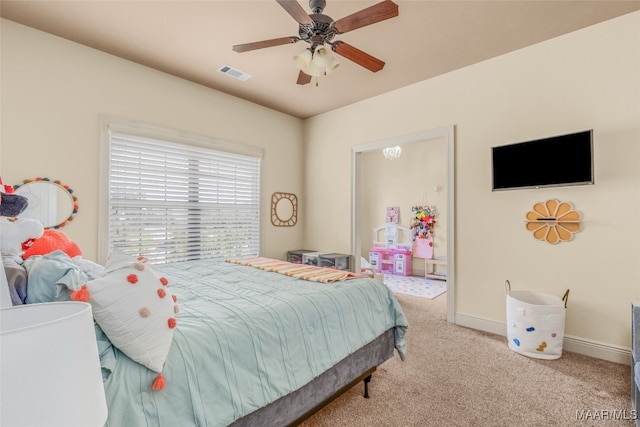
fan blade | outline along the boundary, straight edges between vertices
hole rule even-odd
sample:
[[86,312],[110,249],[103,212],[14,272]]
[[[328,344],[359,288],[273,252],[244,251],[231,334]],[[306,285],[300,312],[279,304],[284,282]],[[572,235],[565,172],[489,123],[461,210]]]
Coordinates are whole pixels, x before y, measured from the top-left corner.
[[398,16],[398,5],[389,0],[386,0],[382,2],[361,10],[360,11],[342,18],[334,22],[334,27],[339,33],[343,33],[375,23]]
[[276,0],[280,6],[284,8],[299,24],[313,25],[315,23],[298,2],[297,0]]
[[293,43],[295,43],[300,40],[298,37],[284,37],[280,38],[272,39],[249,43],[234,45],[232,49],[236,52],[242,52],[275,46]]
[[386,63],[342,41],[336,41],[333,45],[333,50],[338,54],[373,72],[380,71]]
[[303,85],[310,83],[312,78],[313,77],[307,74],[302,71],[300,71],[298,77],[296,84]]

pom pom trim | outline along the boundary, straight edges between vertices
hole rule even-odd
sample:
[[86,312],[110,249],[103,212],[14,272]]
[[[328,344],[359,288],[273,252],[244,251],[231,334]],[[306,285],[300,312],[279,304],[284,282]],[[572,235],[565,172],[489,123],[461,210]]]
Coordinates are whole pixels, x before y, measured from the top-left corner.
[[91,297],[91,296],[86,284],[84,284],[80,289],[76,290],[71,293],[71,298],[73,301],[88,302],[90,301]]
[[155,380],[153,381],[152,386],[152,390],[156,391],[158,390],[162,390],[166,388],[166,381],[162,374],[163,373],[159,373]]
[[175,328],[177,322],[175,318],[169,318],[168,321],[168,327],[171,329]]

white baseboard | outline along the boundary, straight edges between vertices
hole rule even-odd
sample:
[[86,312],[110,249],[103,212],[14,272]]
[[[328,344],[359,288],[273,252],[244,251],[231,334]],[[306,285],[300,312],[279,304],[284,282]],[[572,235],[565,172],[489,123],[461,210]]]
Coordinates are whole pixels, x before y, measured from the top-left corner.
[[[631,353],[630,349],[623,348],[618,346],[587,340],[581,338],[565,335],[563,343],[563,350],[622,364],[631,365]],[[479,330],[499,335],[506,336],[506,324],[489,320],[461,314],[455,314],[455,324],[461,326]]]

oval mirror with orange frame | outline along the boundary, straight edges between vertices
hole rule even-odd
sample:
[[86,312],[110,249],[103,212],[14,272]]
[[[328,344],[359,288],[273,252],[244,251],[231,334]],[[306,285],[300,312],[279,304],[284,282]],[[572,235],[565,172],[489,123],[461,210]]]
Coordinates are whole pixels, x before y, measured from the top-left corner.
[[72,189],[58,180],[53,181],[48,178],[43,178],[39,177],[34,179],[25,179],[21,185],[14,185],[15,193],[23,196],[28,199],[28,206],[19,216],[19,218],[28,218],[37,220],[42,223],[45,228],[51,228],[55,229],[63,227],[74,218],[78,211],[77,197],[73,193]]

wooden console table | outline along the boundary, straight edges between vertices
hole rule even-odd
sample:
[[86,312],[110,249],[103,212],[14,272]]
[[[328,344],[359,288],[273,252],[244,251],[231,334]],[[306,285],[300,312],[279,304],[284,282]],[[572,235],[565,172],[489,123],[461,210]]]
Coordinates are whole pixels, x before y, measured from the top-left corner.
[[440,280],[445,280],[447,279],[446,275],[438,274],[435,273],[435,267],[438,265],[447,266],[447,257],[437,257],[432,259],[424,259],[425,265],[425,278],[428,278]]

